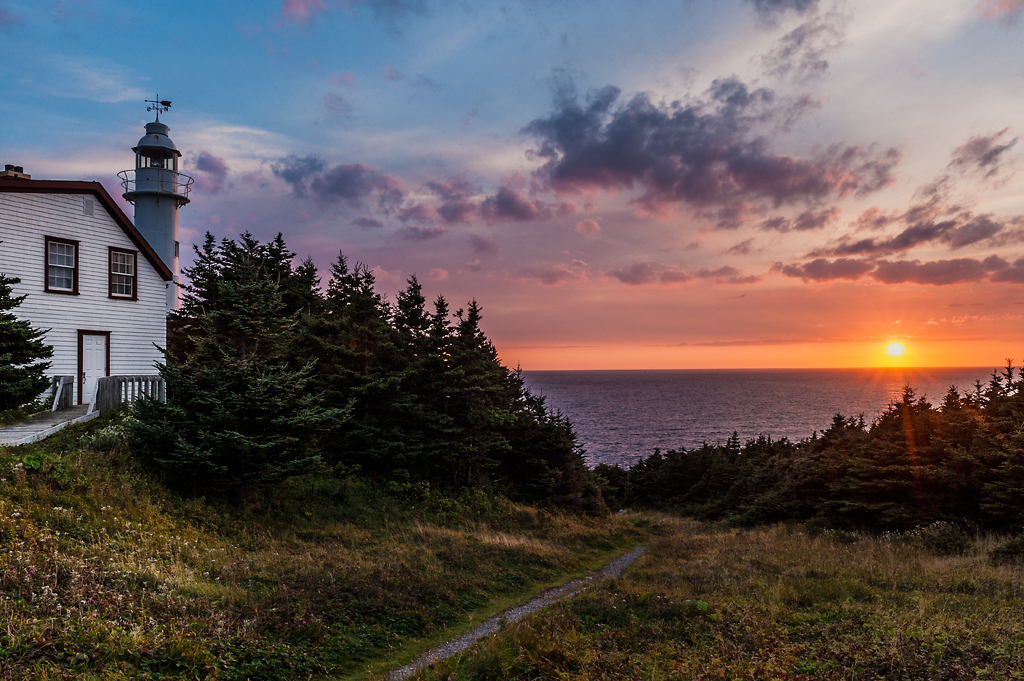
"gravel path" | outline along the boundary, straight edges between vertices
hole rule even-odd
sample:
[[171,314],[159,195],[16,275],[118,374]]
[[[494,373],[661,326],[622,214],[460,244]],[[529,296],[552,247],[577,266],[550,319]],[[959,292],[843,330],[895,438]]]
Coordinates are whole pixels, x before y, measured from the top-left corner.
[[392,672],[389,677],[394,681],[405,679],[430,664],[447,658],[465,650],[476,641],[499,630],[504,624],[516,621],[527,615],[540,610],[552,603],[577,593],[587,588],[596,580],[618,577],[623,569],[645,552],[645,547],[639,546],[630,552],[612,561],[587,577],[571,581],[547,591],[524,604],[512,607],[500,612],[455,640],[444,643],[428,651],[413,662]]

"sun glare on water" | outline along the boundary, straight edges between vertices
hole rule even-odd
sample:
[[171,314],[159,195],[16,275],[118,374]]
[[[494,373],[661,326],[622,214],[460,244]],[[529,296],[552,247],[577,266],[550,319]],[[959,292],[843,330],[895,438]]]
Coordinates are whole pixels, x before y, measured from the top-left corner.
[[901,344],[897,343],[891,343],[888,347],[887,351],[889,355],[894,356],[901,356],[904,352],[904,348]]

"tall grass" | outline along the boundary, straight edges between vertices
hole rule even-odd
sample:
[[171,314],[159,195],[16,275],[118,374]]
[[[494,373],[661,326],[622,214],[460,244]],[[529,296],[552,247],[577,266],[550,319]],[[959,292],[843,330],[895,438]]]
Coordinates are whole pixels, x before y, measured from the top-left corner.
[[273,679],[336,677],[407,659],[426,644],[462,628],[510,600],[590,568],[646,534],[627,521],[560,514],[477,493],[454,498],[419,485],[378,486],[348,477],[302,478],[240,508],[217,500],[180,498],[139,466],[124,445],[119,421],[106,419],[62,432],[44,443],[0,451],[0,679],[180,678]]
[[1019,564],[995,564],[989,553],[1004,537],[973,537],[966,546],[921,540],[942,527],[899,535],[808,534],[799,526],[776,526],[750,530],[721,530],[666,516],[661,518],[672,534],[654,541],[645,555],[623,576],[527,619],[461,657],[438,664],[418,677],[422,679],[797,679],[1024,679],[1024,568]]

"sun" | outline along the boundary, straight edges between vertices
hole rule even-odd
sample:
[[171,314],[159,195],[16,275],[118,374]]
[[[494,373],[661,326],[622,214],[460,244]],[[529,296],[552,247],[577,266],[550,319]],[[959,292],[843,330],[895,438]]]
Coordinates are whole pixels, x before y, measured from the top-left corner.
[[887,349],[888,354],[892,356],[899,356],[903,354],[905,350],[903,346],[899,343],[891,343]]

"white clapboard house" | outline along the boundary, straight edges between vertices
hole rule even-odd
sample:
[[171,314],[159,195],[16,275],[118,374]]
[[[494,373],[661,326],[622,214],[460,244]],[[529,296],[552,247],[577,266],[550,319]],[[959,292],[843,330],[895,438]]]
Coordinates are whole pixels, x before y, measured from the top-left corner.
[[8,165],[0,174],[0,272],[22,280],[14,286],[15,294],[28,296],[14,314],[47,331],[45,340],[55,348],[49,375],[74,377],[73,402],[88,403],[94,397],[98,377],[117,375],[155,375],[155,364],[164,360],[158,348],[166,345],[166,313],[178,305],[177,209],[188,202],[189,178],[176,172],[180,155],[167,135],[168,127],[158,121],[146,125],[146,134],[136,147],[136,169],[120,173],[125,197],[136,207],[134,225],[99,182],[33,179],[20,167]]

